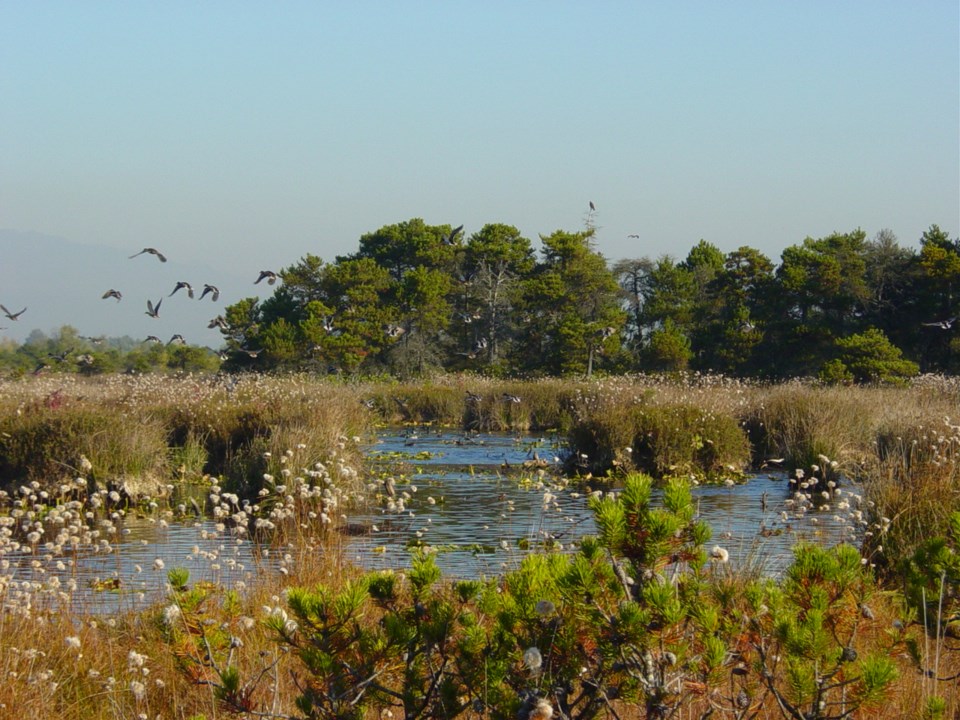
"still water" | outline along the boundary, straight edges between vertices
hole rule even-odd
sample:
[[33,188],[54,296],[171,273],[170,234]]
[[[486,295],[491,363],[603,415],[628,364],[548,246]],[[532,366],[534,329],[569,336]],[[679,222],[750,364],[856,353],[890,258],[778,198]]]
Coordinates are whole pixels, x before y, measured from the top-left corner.
[[[367,451],[377,475],[371,481],[377,497],[367,507],[350,512],[342,545],[348,561],[369,569],[406,568],[413,548],[426,546],[436,553],[438,564],[449,577],[490,577],[517,566],[529,550],[543,547],[572,552],[579,537],[596,532],[586,499],[594,488],[558,478],[560,445],[548,438],[502,434],[463,435],[454,433],[385,431]],[[192,582],[204,581],[235,588],[251,582],[258,574],[284,571],[284,550],[268,549],[216,530],[212,521],[199,519],[189,523],[164,523],[155,519],[127,517],[106,549],[89,548],[67,556],[51,556],[42,550],[5,556],[8,601],[15,597],[17,586],[48,589],[46,603],[99,612],[134,609],[162,598],[168,568],[189,568]],[[692,490],[700,518],[712,525],[714,543],[729,550],[731,564],[756,563],[765,573],[778,574],[791,561],[791,549],[799,539],[829,545],[852,538],[849,522],[831,511],[781,514],[790,495],[785,474],[758,474],[734,486],[698,486]]]

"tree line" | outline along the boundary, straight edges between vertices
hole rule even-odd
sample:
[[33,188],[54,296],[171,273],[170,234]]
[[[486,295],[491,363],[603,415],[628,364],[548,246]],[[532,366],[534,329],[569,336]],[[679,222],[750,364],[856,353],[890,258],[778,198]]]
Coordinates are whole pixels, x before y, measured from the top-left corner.
[[[84,372],[174,370],[297,370],[344,375],[417,377],[438,371],[470,371],[496,376],[592,375],[598,373],[697,371],[770,379],[814,375],[831,382],[893,382],[921,372],[957,373],[960,368],[960,338],[954,290],[960,286],[960,241],[933,225],[919,238],[919,248],[903,247],[889,230],[868,239],[862,230],[806,239],[783,250],[778,263],[747,245],[726,253],[702,239],[681,259],[667,255],[609,262],[597,249],[590,217],[585,229],[540,235],[540,251],[512,225],[490,223],[471,235],[449,225],[428,225],[420,218],[389,225],[361,237],[357,252],[328,261],[310,253],[280,272],[270,298],[249,297],[227,307],[217,323],[224,340],[222,348],[142,346],[110,340],[105,347],[84,344],[71,327],[64,328],[59,338],[33,337],[20,348],[0,347],[0,364],[27,370],[37,367]],[[60,360],[65,348],[83,347],[82,362]]]
[[472,371],[505,376],[524,376],[692,370],[772,379],[816,375],[835,382],[887,381],[923,372],[955,373],[960,367],[954,288],[960,285],[960,244],[934,224],[920,236],[919,250],[901,246],[889,230],[868,239],[862,230],[809,239],[784,249],[778,265],[757,249],[744,246],[725,254],[703,239],[683,257],[624,259],[612,264],[594,247],[595,229],[541,235],[539,254],[514,226],[490,223],[468,237],[458,228],[411,219],[361,236],[357,252],[326,262],[311,253],[278,274],[283,282],[268,299],[248,298],[227,308],[223,329],[229,367],[294,368],[351,374],[387,373],[411,377],[437,370]]

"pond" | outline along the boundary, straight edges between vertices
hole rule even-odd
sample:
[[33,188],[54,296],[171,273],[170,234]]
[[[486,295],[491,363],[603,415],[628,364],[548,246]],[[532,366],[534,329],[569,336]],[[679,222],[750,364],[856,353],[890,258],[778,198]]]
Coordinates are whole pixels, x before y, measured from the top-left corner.
[[[369,485],[375,498],[367,507],[349,512],[342,544],[347,560],[369,569],[408,568],[413,548],[430,548],[449,577],[491,577],[517,566],[528,551],[538,548],[572,552],[581,536],[596,532],[586,496],[597,489],[560,477],[557,439],[503,434],[464,434],[442,431],[384,430],[367,452],[376,474]],[[263,572],[286,572],[285,550],[269,549],[219,530],[212,520],[199,518],[187,523],[128,515],[115,529],[105,522],[105,532],[95,543],[64,555],[54,555],[39,545],[31,552],[8,552],[2,557],[1,596],[8,608],[23,601],[100,612],[139,608],[162,597],[168,568],[180,566],[190,570],[192,582],[208,582],[241,588]],[[856,538],[849,514],[828,510],[798,512],[787,506],[792,502],[785,473],[751,475],[744,484],[694,487],[698,516],[713,527],[713,543],[728,549],[733,566],[749,563],[772,575],[779,574],[792,558],[791,549],[799,539],[829,545]]]
[[[394,482],[396,496],[404,501],[401,507],[382,506],[351,515],[351,522],[374,531],[351,538],[348,544],[350,559],[372,568],[406,568],[411,547],[427,546],[436,551],[438,564],[447,574],[457,577],[491,576],[516,566],[530,548],[543,547],[572,551],[579,537],[596,531],[587,503],[587,494],[596,489],[557,477],[561,449],[554,438],[502,434],[410,433],[384,432],[369,453],[372,459],[406,464],[410,473]],[[699,518],[709,523],[713,531],[712,543],[726,548],[734,565],[752,564],[768,574],[778,575],[792,559],[792,548],[799,540],[832,546],[844,540],[857,541],[856,529],[848,514],[828,509],[801,513],[789,508],[791,496],[785,472],[751,474],[745,482],[732,485],[697,485],[692,491]]]

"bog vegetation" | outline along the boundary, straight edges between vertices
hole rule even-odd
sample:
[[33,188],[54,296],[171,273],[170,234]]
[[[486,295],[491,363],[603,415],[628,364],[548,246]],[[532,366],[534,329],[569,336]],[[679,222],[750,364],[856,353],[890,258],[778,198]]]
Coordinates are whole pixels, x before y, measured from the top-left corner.
[[[182,377],[52,375],[2,381],[0,396],[0,452],[5,483],[0,521],[0,661],[5,672],[0,707],[5,714],[71,718],[707,718],[947,718],[960,711],[960,422],[960,383],[927,375],[903,387],[838,387],[799,381],[773,385],[701,375],[521,381],[454,375],[419,383],[334,381],[292,374]],[[570,442],[568,468],[594,516],[598,532],[565,551],[544,547],[491,578],[445,580],[428,545],[415,550],[403,572],[371,572],[346,564],[341,548],[351,506],[385,502],[382,483],[365,469],[359,446],[373,427],[379,423],[448,424],[463,430],[553,428]],[[775,578],[730,562],[729,550],[698,517],[689,489],[695,481],[737,482],[741,472],[767,462],[789,471],[793,489],[783,514],[838,513],[856,532],[857,546],[798,545],[784,575]],[[121,556],[126,527],[136,516],[159,526],[210,519],[190,557],[220,565],[253,563],[241,580],[213,583],[158,559],[131,578],[110,572],[93,588],[78,587],[74,569],[92,555]],[[93,591],[130,598],[118,614],[87,613],[77,599]],[[134,596],[148,587],[164,589],[161,603],[147,604]],[[178,490],[189,484],[198,489],[191,502]],[[652,502],[653,485],[662,486],[662,502]],[[237,560],[240,547],[251,548],[250,560]]]

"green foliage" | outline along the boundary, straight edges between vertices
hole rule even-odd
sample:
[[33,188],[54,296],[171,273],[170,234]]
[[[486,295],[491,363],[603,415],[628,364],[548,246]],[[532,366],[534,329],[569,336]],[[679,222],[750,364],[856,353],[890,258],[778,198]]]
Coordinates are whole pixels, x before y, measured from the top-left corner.
[[[824,719],[842,717],[883,701],[898,673],[888,651],[868,654],[856,650],[866,604],[876,591],[869,570],[861,563],[859,551],[845,544],[829,550],[813,545],[801,544],[794,548],[794,562],[787,571],[782,587],[769,586],[765,602],[768,611],[753,617],[751,621],[760,639],[756,647],[760,676],[765,686],[775,696],[786,717]],[[785,665],[785,682],[779,683],[777,669]]]
[[[610,697],[645,705],[649,711],[679,705],[682,680],[720,669],[727,661],[726,643],[715,635],[719,613],[710,611],[700,592],[702,557],[697,541],[709,535],[698,531],[689,489],[677,481],[667,487],[665,508],[650,506],[651,478],[638,475],[627,477],[622,494],[591,501],[601,533],[597,540],[586,539],[576,555],[533,554],[495,583],[469,581],[444,586],[432,555],[417,554],[405,579],[391,573],[370,573],[362,583],[346,583],[338,592],[324,587],[290,590],[286,598],[292,618],[275,611],[270,620],[280,639],[295,649],[310,670],[310,680],[297,705],[307,718],[347,717],[400,702],[405,717],[456,717],[470,710],[506,720],[541,697],[567,717],[583,720],[605,715]],[[662,571],[675,562],[685,568],[678,579],[669,579]],[[704,658],[702,665],[684,662],[698,653]],[[686,620],[693,616],[714,620],[697,625]]]
[[638,470],[659,477],[675,475],[710,481],[731,477],[737,478],[749,462],[751,450],[749,439],[736,416],[720,412],[712,412],[688,403],[677,404],[625,403],[613,401],[590,401],[579,413],[567,437],[575,454],[572,459],[578,470],[601,474],[609,472]]
[[826,363],[821,371],[821,379],[830,382],[842,381],[849,377],[859,383],[873,383],[902,384],[909,378],[918,374],[919,368],[916,363],[903,359],[901,350],[893,346],[883,332],[874,327],[861,333],[838,339],[835,344],[841,356]]
[[668,318],[662,327],[658,328],[650,333],[647,354],[647,362],[652,370],[672,372],[683,370],[687,368],[693,356],[691,340]]
[[847,385],[855,383],[855,377],[842,360],[838,358],[834,358],[824,363],[818,374],[818,379],[826,384],[833,385]]
[[934,696],[927,699],[921,715],[922,720],[940,720],[945,717],[947,706],[947,702],[945,698],[938,696]]
[[622,327],[625,315],[618,302],[618,286],[603,257],[591,248],[592,231],[570,233],[559,230],[548,236],[541,236],[544,260],[523,284],[518,302],[520,311],[531,319],[520,327],[516,361],[521,369],[530,370],[540,369],[552,374],[591,374],[598,360],[604,328],[612,328],[615,333]]
[[176,567],[167,571],[167,579],[172,589],[176,592],[182,592],[186,590],[189,579],[189,569],[182,567]]
[[690,405],[668,405],[647,407],[638,416],[632,458],[637,465],[659,476],[674,475],[694,476],[700,479],[714,480],[736,474],[748,462],[750,451],[748,439],[735,418],[706,411]]
[[899,571],[903,579],[905,596],[916,618],[925,625],[927,631],[937,637],[948,633],[956,635],[960,629],[957,618],[960,607],[960,510],[950,514],[946,535],[937,535],[924,540],[910,556],[902,560]]

